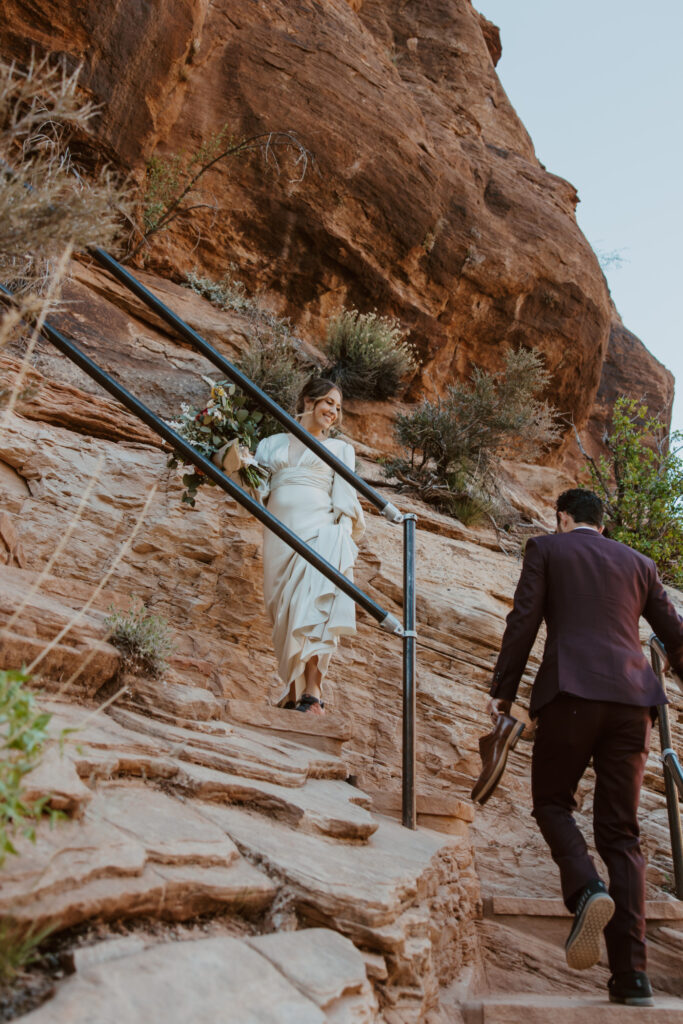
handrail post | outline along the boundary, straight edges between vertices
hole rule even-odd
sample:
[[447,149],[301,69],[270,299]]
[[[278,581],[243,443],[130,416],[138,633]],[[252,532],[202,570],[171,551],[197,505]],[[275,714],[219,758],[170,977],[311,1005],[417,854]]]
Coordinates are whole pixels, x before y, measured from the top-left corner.
[[[675,892],[678,899],[683,901],[683,832],[678,791],[677,787],[666,760],[663,760],[663,771],[674,871]],[[664,648],[658,638],[654,634],[650,639],[651,664],[665,689],[664,670],[666,664]],[[661,750],[666,751],[672,749],[672,741],[668,708],[667,703],[657,707],[658,713],[659,731]]]
[[416,605],[415,558],[416,514],[405,514],[403,518],[404,542],[404,578],[403,583],[404,597],[403,664],[403,724],[402,781],[402,823],[406,828],[416,829],[416,793],[415,782],[416,766],[415,743],[416,695]]

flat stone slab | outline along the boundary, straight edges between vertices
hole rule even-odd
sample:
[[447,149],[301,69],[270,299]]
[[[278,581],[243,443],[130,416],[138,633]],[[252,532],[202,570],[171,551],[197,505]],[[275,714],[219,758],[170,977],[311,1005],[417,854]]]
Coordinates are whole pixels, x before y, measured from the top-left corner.
[[[418,794],[416,796],[416,807],[418,814],[434,816],[454,817],[469,823],[474,820],[474,805],[449,794]],[[398,791],[371,790],[369,794],[374,808],[381,813],[400,813],[402,809],[402,794]]]
[[367,977],[364,956],[350,941],[338,933],[325,928],[312,928],[296,932],[292,942],[292,933],[280,932],[247,939],[247,943],[277,968],[279,972],[326,1013],[326,1020],[348,1021],[357,1024],[373,1020],[378,1007],[376,997]]
[[[8,669],[31,663],[36,657],[44,655],[40,664],[41,688],[90,697],[102,686],[114,678],[120,666],[120,652],[103,639],[105,632],[102,614],[92,609],[74,621],[74,611],[83,606],[77,603],[83,591],[70,599],[45,593],[45,583],[34,593],[38,573],[2,564],[0,579],[0,667]],[[69,630],[58,643],[48,647],[68,624]],[[88,671],[79,671],[87,657]],[[20,606],[21,614],[15,618],[15,613]]]
[[146,916],[157,919],[186,920],[211,911],[229,911],[242,915],[256,914],[268,907],[276,895],[277,887],[268,877],[243,859],[225,867],[200,867],[193,865],[146,865],[139,875],[102,877],[21,903],[9,902],[0,911],[15,920],[33,924],[38,928],[49,924],[59,931],[93,919],[110,921]]
[[343,743],[352,738],[353,732],[351,722],[339,713],[329,712],[324,716],[307,715],[294,711],[248,701],[230,699],[225,701],[223,716],[226,720],[281,736],[310,747],[337,755],[341,753]]
[[3,868],[3,883],[0,892],[0,915],[66,928],[91,918],[112,919],[145,915],[179,919],[210,910],[233,907],[237,913],[262,909],[273,900],[277,888],[269,878],[243,860],[237,848],[222,829],[188,803],[137,782],[102,785],[93,796],[82,821],[59,821],[52,829],[46,821],[38,827],[35,845],[23,839],[19,845],[21,856],[9,858]]
[[315,751],[285,740],[222,723],[215,723],[211,733],[174,726],[113,705],[109,713],[114,720],[128,730],[138,731],[146,736],[155,737],[164,744],[164,751],[174,757],[235,774],[274,782],[281,785],[302,785],[307,778],[346,778],[346,766],[337,758],[324,752]]
[[[467,825],[474,820],[474,805],[448,794],[426,794],[422,795],[418,793],[416,799],[417,821],[418,826],[453,835],[467,835]],[[397,791],[370,790],[373,810],[400,820],[402,819],[402,794]]]
[[129,686],[130,695],[127,701],[143,713],[155,717],[162,715],[170,721],[181,722],[204,721],[221,717],[223,701],[207,689],[170,678],[152,679],[126,676],[123,681]]
[[72,760],[64,750],[60,750],[59,745],[55,742],[45,747],[41,759],[36,767],[24,777],[22,788],[22,799],[31,802],[49,796],[48,806],[56,810],[60,810],[71,815],[79,816],[92,797],[92,792],[82,780]]
[[99,788],[91,811],[98,818],[135,837],[145,847],[148,861],[173,864],[183,863],[226,866],[240,857],[236,846],[223,832],[204,817],[190,804],[167,795],[157,789],[138,783],[118,782]]
[[[54,998],[36,1010],[19,1018],[24,1024],[148,1024],[161,1021],[168,1024],[327,1024],[326,1014],[284,977],[264,956],[237,939],[222,937],[153,946],[138,954],[89,967],[61,983]],[[288,938],[293,947],[296,942],[296,933],[289,933]]]
[[630,1007],[609,1003],[606,995],[566,997],[540,994],[526,995],[489,996],[463,1007],[464,1024],[550,1024],[625,1024],[632,1021],[641,1024],[683,1024],[683,1000],[667,996],[655,997],[656,1006],[652,1007]]
[[[541,898],[498,896],[492,896],[484,900],[484,916],[519,916],[562,917],[567,918],[571,916],[560,898]],[[646,920],[683,920],[683,901],[673,900],[646,900]]]
[[211,811],[212,820],[226,831],[241,849],[249,851],[286,879],[296,892],[298,905],[330,920],[345,922],[342,931],[352,934],[351,923],[374,928],[390,924],[415,901],[422,878],[429,874],[433,858],[446,846],[457,841],[433,832],[406,829],[389,819],[379,817],[379,828],[364,845],[341,843],[321,835],[312,835],[288,828],[285,824],[241,808],[216,805]]
[[[359,790],[340,780],[310,780],[302,787],[288,787],[219,772],[197,765],[184,765],[175,784],[198,798],[224,804],[248,805],[304,831],[317,832],[344,840],[366,841],[376,830],[379,824],[368,809],[369,799]],[[203,809],[208,818],[212,819],[212,808],[208,806]]]

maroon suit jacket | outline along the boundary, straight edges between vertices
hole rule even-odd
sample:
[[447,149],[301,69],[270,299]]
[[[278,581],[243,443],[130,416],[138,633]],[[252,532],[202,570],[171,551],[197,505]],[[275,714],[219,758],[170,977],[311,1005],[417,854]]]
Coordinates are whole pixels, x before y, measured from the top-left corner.
[[650,707],[666,703],[666,696],[642,649],[638,629],[640,615],[644,616],[665,647],[673,669],[683,678],[683,625],[659,579],[654,562],[624,544],[607,539],[594,530],[580,528],[569,533],[537,537],[527,542],[522,571],[507,623],[490,690],[492,697],[513,700],[542,620],[546,621],[547,637],[542,662],[532,689],[530,714],[534,716],[561,691],[584,698]]

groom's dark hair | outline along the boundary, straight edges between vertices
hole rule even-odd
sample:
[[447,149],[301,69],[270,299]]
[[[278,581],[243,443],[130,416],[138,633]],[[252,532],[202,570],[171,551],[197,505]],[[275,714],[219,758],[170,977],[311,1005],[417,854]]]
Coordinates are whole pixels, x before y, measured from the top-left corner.
[[563,511],[571,515],[576,523],[585,523],[599,527],[603,525],[604,511],[603,502],[595,492],[582,488],[573,488],[562,492],[556,500],[556,509],[558,513]]

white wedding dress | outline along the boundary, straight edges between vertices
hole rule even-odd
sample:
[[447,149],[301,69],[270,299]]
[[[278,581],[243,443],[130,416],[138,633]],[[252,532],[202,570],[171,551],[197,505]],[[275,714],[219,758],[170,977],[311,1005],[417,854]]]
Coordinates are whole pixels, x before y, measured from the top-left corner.
[[[351,598],[341,592],[324,576],[266,528],[264,532],[263,558],[265,606],[272,625],[273,644],[278,661],[279,674],[287,687],[279,702],[286,701],[291,683],[295,683],[297,700],[305,690],[304,670],[307,662],[316,655],[323,678],[340,636],[355,633],[355,605]],[[365,530],[364,516],[354,489],[292,435],[280,433],[260,441],[255,457],[258,463],[271,471],[269,489],[265,502],[268,510],[336,568],[350,578],[357,553],[356,542]],[[323,444],[351,468],[355,467],[355,454],[351,445],[339,439],[328,439]]]

